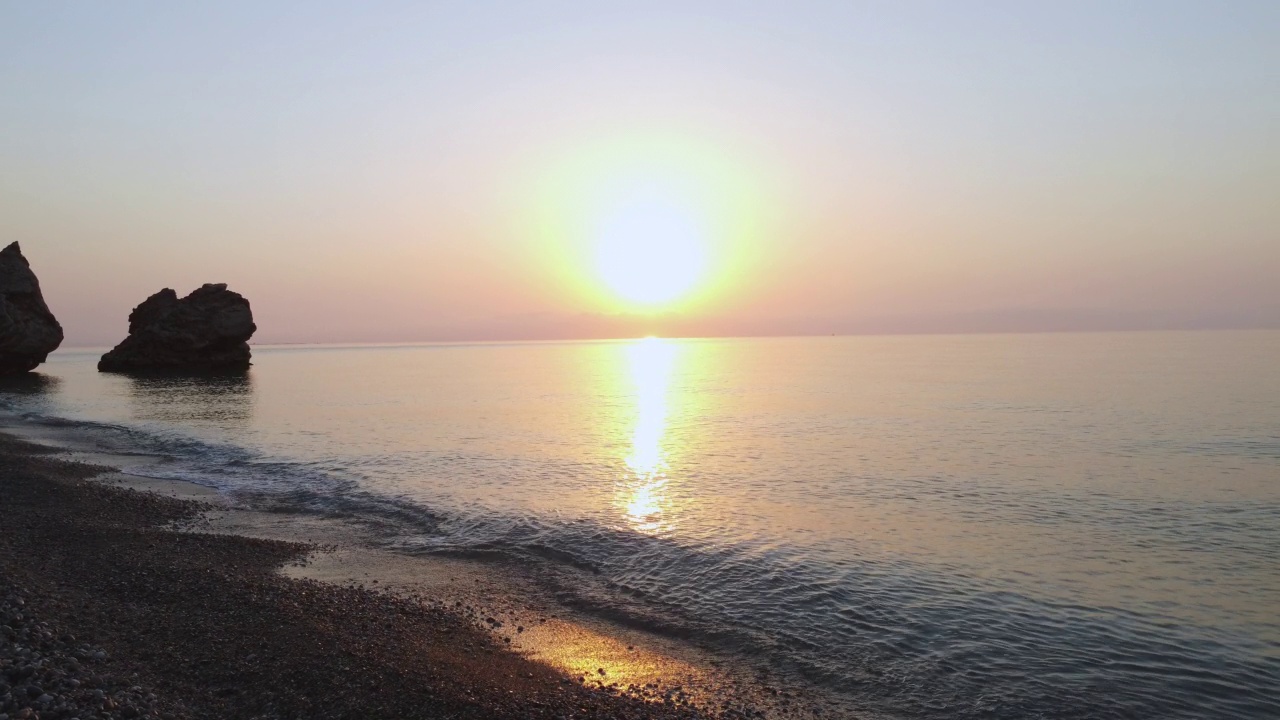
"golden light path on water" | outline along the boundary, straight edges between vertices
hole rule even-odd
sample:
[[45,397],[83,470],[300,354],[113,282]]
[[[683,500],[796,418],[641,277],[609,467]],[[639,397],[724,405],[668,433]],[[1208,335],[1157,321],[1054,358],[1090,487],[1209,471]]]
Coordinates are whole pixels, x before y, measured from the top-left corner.
[[[644,633],[579,618],[559,617],[525,627],[513,647],[533,658],[544,661],[589,684],[604,686],[654,699],[665,689],[678,688],[680,698],[704,704],[716,697],[726,698],[731,682],[722,669],[716,671],[710,657],[674,642]],[[621,378],[620,394],[629,394],[632,404],[622,403],[618,433],[625,433],[627,415],[633,416],[627,454],[622,458],[612,503],[625,528],[652,536],[673,531],[668,464],[670,439],[668,435],[674,371],[685,348],[682,343],[651,337],[621,345],[625,371]],[[641,688],[651,688],[646,695]]]
[[615,503],[632,529],[648,534],[660,534],[671,529],[664,513],[667,508],[668,486],[666,451],[664,445],[667,429],[670,385],[678,350],[674,343],[657,338],[646,338],[630,345],[625,349],[635,396],[635,420],[630,453],[625,459],[625,470],[619,481]]

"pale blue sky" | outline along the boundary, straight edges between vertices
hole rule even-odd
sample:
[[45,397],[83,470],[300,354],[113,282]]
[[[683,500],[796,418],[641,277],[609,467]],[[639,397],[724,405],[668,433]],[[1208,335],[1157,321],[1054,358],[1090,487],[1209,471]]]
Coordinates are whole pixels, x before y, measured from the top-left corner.
[[53,3],[0,2],[0,242],[21,240],[73,345],[114,342],[132,306],[163,285],[185,293],[202,282],[227,281],[253,300],[264,340],[386,340],[627,334],[635,328],[540,270],[544,247],[521,231],[525,211],[561,156],[587,145],[658,135],[681,138],[753,168],[771,217],[734,286],[677,319],[654,321],[659,331],[694,333],[960,330],[1280,325],[1280,2],[1061,2],[639,3],[605,9],[602,3]]

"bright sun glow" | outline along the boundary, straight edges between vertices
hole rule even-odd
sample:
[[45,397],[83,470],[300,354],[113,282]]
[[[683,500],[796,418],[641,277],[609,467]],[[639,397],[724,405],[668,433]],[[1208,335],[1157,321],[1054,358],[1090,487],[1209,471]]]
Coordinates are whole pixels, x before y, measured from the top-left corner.
[[512,175],[522,183],[512,188],[522,207],[508,215],[512,236],[528,238],[538,270],[530,275],[545,282],[547,296],[572,311],[618,315],[692,315],[718,305],[748,288],[752,273],[760,272],[765,236],[774,233],[777,191],[762,180],[776,175],[750,161],[751,154],[700,133],[635,130],[553,144],[531,159],[528,174]]
[[597,243],[597,268],[604,283],[621,298],[637,305],[650,306],[668,303],[689,292],[705,272],[707,236],[703,221],[694,210],[658,191],[646,189],[628,196],[605,211],[596,229]]

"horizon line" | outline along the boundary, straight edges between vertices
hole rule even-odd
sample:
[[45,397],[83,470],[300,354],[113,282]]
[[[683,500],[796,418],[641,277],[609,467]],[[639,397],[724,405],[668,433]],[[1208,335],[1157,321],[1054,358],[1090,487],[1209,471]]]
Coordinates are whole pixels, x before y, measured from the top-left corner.
[[[607,343],[636,341],[652,338],[664,340],[688,340],[806,339],[863,337],[986,336],[1032,335],[1080,335],[1138,333],[1260,332],[1280,332],[1280,325],[1272,326],[1069,329],[1017,330],[928,331],[842,332],[825,334],[809,333],[712,335],[663,335],[653,334],[606,337],[524,338],[493,338],[489,339],[467,338],[404,340],[359,340],[249,341],[250,347],[394,347],[436,345],[494,345]],[[52,353],[68,350],[109,350],[115,345],[63,345]]]

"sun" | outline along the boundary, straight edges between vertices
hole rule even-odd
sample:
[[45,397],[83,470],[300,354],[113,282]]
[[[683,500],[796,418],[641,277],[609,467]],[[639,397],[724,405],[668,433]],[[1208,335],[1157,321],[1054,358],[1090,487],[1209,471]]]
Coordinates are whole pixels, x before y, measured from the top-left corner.
[[633,305],[651,308],[671,303],[692,291],[706,272],[708,233],[705,220],[692,205],[659,188],[641,188],[628,193],[603,209],[593,233],[596,244],[596,269],[602,282],[621,299]]
[[754,160],[751,148],[725,145],[721,136],[699,131],[652,128],[612,129],[598,136],[566,138],[530,154],[505,190],[514,205],[502,213],[502,233],[519,242],[515,250],[525,255],[528,285],[564,311],[613,316],[695,316],[724,306],[753,289],[752,277],[767,271],[762,262],[780,227],[779,200],[785,188],[774,184],[787,173],[770,171]]

